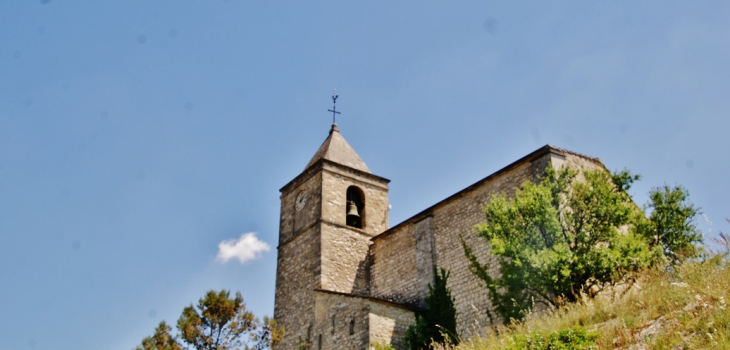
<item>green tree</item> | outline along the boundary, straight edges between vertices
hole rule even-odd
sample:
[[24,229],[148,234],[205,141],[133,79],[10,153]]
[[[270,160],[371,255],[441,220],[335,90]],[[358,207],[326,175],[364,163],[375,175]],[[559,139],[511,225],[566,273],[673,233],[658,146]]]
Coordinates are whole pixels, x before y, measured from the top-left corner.
[[171,328],[166,322],[162,321],[155,330],[155,332],[152,336],[144,338],[141,345],[136,347],[135,350],[182,350],[182,348],[174,337],[170,334]]
[[278,343],[283,335],[283,331],[273,319],[265,318],[263,323],[247,310],[241,294],[237,292],[235,297],[231,298],[230,293],[224,289],[219,292],[209,291],[201,298],[196,306],[191,305],[184,308],[182,314],[176,323],[180,336],[180,340],[170,334],[171,329],[164,321],[160,323],[152,337],[145,338],[135,350],[180,350],[184,348],[200,350],[211,350],[266,349]]
[[185,307],[177,323],[183,340],[198,350],[213,350],[234,349],[242,347],[247,335],[255,338],[255,331],[257,327],[256,320],[253,314],[246,310],[241,294],[237,293],[235,298],[230,298],[228,290],[221,290],[220,292],[208,291],[204,297],[200,299],[196,308],[192,305]]
[[433,285],[429,284],[429,293],[425,299],[427,309],[416,315],[416,323],[410,326],[406,333],[406,340],[409,346],[413,350],[428,349],[428,345],[433,342],[438,343],[447,342],[451,344],[458,344],[458,337],[456,327],[456,310],[451,292],[447,285],[449,274],[446,270],[442,268],[438,272],[434,266],[434,273],[435,279]]
[[643,217],[641,210],[632,202],[627,190],[638,177],[626,171],[613,175],[601,170],[582,172],[583,180],[578,181],[578,172],[565,167],[559,170],[549,167],[539,183],[525,182],[517,190],[514,199],[507,199],[504,194],[496,196],[485,208],[486,222],[476,226],[476,234],[490,241],[493,254],[499,257],[499,277],[489,275],[489,264],[484,265],[479,262],[469,246],[462,240],[462,245],[469,261],[471,271],[485,282],[495,312],[505,320],[522,319],[536,302],[556,307],[565,302],[575,302],[583,292],[590,295],[610,284],[614,284],[627,275],[651,264],[659,253],[651,250],[643,235],[638,234],[632,224]]
[[640,228],[653,245],[660,247],[667,258],[673,264],[677,264],[688,258],[697,257],[700,253],[700,247],[703,240],[702,234],[696,226],[695,216],[701,212],[689,200],[689,192],[681,186],[672,187],[665,185],[651,189],[650,194],[650,202],[646,207],[652,211],[649,218]]

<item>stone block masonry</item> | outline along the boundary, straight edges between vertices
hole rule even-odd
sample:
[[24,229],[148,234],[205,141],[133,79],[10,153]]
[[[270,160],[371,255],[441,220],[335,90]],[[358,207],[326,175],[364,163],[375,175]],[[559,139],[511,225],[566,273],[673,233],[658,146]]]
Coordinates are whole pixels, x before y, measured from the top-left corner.
[[397,349],[406,350],[405,333],[408,327],[415,322],[415,317],[412,311],[402,306],[370,298],[320,290],[316,296],[315,317],[309,344],[311,349],[335,350],[352,349],[367,349],[372,344],[391,344]]
[[315,291],[319,286],[320,265],[319,260],[319,236],[318,228],[313,227],[297,236],[287,244],[279,247],[277,269],[276,292],[275,297],[276,301],[288,301],[275,303],[274,316],[278,323],[283,326],[288,334],[295,334],[297,337],[285,337],[279,348],[284,349],[297,349],[298,344],[298,336],[305,335],[314,314]]
[[370,308],[369,319],[369,330],[370,344],[391,344],[395,349],[402,350],[408,349],[405,339],[405,335],[408,327],[415,323],[415,314],[408,309],[379,301],[371,301],[369,303]]

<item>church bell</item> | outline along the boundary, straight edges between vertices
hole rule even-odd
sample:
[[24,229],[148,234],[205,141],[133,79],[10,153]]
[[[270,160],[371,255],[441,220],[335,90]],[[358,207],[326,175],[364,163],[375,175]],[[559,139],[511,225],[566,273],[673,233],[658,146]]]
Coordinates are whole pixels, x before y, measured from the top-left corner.
[[354,202],[350,202],[347,214],[348,219],[360,218],[357,207]]

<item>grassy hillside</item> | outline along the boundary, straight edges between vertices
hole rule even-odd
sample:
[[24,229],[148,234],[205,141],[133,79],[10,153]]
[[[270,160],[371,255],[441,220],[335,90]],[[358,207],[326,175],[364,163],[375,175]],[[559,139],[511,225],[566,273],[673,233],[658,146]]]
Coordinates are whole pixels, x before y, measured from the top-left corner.
[[455,349],[462,350],[515,349],[730,349],[730,311],[727,305],[730,301],[730,269],[726,256],[717,255],[708,261],[686,263],[675,271],[651,270],[641,275],[638,282],[623,295],[604,296],[581,304],[575,304],[541,315],[534,315],[522,323],[498,328],[480,338],[467,339]]

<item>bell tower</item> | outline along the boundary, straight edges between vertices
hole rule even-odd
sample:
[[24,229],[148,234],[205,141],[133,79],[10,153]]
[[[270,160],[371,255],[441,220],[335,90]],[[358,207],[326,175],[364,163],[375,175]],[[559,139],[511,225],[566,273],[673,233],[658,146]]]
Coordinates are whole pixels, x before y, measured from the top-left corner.
[[278,349],[299,349],[300,345],[310,345],[310,349],[335,349],[337,343],[343,341],[335,331],[339,325],[349,324],[349,337],[357,337],[353,330],[368,326],[366,320],[355,320],[353,316],[339,315],[329,310],[330,306],[317,302],[317,293],[359,296],[369,296],[369,249],[372,237],[388,229],[388,180],[372,174],[366,165],[342,136],[337,125],[332,123],[329,135],[302,172],[281,189],[281,203],[274,318],[287,331]]

